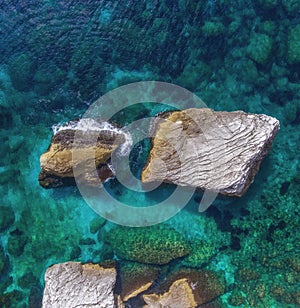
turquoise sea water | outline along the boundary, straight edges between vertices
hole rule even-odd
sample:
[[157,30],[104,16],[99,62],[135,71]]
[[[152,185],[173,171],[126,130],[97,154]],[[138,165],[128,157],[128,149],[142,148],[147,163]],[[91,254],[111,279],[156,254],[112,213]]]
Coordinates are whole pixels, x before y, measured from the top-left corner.
[[[40,188],[38,181],[40,155],[47,150],[52,134],[51,125],[80,117],[98,97],[119,86],[135,81],[156,80],[177,84],[197,94],[211,109],[228,111],[239,110],[255,113],[264,113],[280,120],[281,128],[250,189],[242,198],[220,201],[203,213],[196,212],[200,196],[195,194],[185,209],[163,224],[162,228],[169,226],[181,234],[192,252],[189,256],[177,259],[162,267],[164,274],[185,267],[201,270],[220,271],[226,286],[224,293],[213,303],[214,307],[300,307],[300,238],[299,234],[300,170],[300,1],[296,0],[208,0],[119,1],[93,0],[82,1],[0,0],[0,132],[1,136],[0,175],[0,307],[40,307],[43,289],[43,275],[49,265],[66,261],[97,262],[113,258],[126,265],[125,259],[142,262],[126,255],[127,248],[116,249],[110,234],[117,226],[112,223],[102,221],[85,202],[75,187],[47,190]],[[120,189],[116,197],[131,202],[133,197],[138,205],[143,204],[148,196],[141,194],[135,197]],[[135,171],[139,175],[141,165],[145,158],[138,147],[132,156],[140,162]],[[140,109],[140,115],[152,115],[162,109],[146,106]],[[134,120],[130,112],[118,118],[120,125]],[[117,229],[126,240],[127,229]],[[150,229],[155,239],[159,229]],[[161,199],[162,193],[149,197]]]

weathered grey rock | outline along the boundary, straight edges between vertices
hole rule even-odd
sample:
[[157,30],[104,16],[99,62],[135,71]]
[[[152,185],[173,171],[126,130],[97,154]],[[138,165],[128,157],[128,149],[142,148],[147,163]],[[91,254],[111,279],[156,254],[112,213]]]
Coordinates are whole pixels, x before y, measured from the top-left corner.
[[45,276],[45,285],[42,308],[91,308],[89,307],[113,308],[115,303],[113,290],[116,282],[116,271],[114,263],[110,265],[90,264],[82,264],[78,262],[68,262],[54,265],[47,269]]
[[268,153],[279,128],[279,120],[263,114],[251,114],[240,111],[232,112],[216,112],[207,108],[193,109],[165,113],[158,116],[153,125],[152,130],[152,148],[147,163],[142,172],[142,183],[166,181],[183,186],[189,186],[216,191],[223,195],[236,196],[242,196],[253,181],[255,175],[258,171],[262,160]]

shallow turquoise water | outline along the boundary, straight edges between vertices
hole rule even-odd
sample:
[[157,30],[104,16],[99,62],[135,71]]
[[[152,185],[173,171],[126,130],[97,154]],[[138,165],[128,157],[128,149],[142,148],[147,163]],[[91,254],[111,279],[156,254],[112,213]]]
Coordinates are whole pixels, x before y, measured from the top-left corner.
[[[218,110],[242,110],[255,113],[264,113],[280,119],[281,129],[251,188],[242,198],[218,202],[203,214],[197,213],[198,194],[194,195],[187,207],[177,215],[165,223],[178,231],[191,243],[202,241],[213,246],[213,251],[206,262],[196,264],[198,269],[205,268],[224,271],[227,289],[221,300],[227,308],[234,304],[234,294],[242,294],[244,299],[239,307],[295,307],[300,305],[298,291],[300,287],[299,268],[300,257],[299,244],[299,167],[300,84],[299,80],[300,54],[299,1],[167,1],[90,1],[37,1],[0,1],[0,132],[1,136],[0,177],[1,210],[0,215],[1,248],[0,253],[0,304],[5,307],[39,307],[43,288],[43,275],[49,265],[70,260],[99,262],[106,259],[117,258],[105,239],[105,234],[116,225],[108,222],[95,233],[91,233],[90,224],[97,216],[83,200],[76,188],[72,187],[54,190],[44,190],[38,185],[39,157],[48,147],[52,134],[51,125],[80,117],[97,98],[112,89],[131,82],[145,80],[159,80],[173,83],[193,91],[211,108]],[[130,202],[135,198],[138,207],[148,198],[144,193],[134,197],[121,188],[118,198]],[[243,281],[238,272],[245,268],[250,268],[260,273],[259,278]],[[115,117],[122,125],[134,120],[132,112]],[[149,105],[140,111],[144,115],[152,115],[162,110]],[[184,259],[169,267],[181,266],[196,267],[191,260]],[[264,292],[259,297],[255,285],[260,285]],[[149,197],[155,200],[163,195]],[[140,173],[141,163],[135,173]]]

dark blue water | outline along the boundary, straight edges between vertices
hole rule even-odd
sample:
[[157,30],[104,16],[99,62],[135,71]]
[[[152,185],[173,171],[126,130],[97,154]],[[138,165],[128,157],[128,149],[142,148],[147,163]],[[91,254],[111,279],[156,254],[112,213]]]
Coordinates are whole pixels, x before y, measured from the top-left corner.
[[[247,194],[240,199],[213,206],[202,214],[197,213],[197,203],[200,197],[196,195],[185,209],[166,223],[183,235],[194,251],[190,256],[177,262],[176,267],[221,270],[226,280],[226,292],[218,300],[228,307],[299,307],[300,269],[299,229],[300,179],[299,151],[300,99],[300,1],[277,0],[215,1],[168,0],[160,1],[79,1],[65,0],[59,1],[9,0],[0,2],[0,121],[1,147],[0,164],[0,245],[0,307],[40,307],[43,288],[43,275],[47,267],[54,263],[69,261],[96,262],[117,257],[106,236],[115,225],[108,222],[93,233],[90,226],[98,217],[86,204],[75,187],[44,191],[38,184],[39,157],[48,148],[52,134],[51,125],[80,117],[96,98],[121,85],[144,80],[156,80],[174,83],[193,91],[211,108],[218,110],[242,110],[255,113],[264,113],[279,119],[282,126],[269,155],[262,163],[261,169]],[[145,158],[137,146],[131,156],[141,164],[131,167],[138,177]],[[122,126],[135,119],[131,112],[115,118]],[[151,115],[151,106],[146,107],[139,114]],[[132,198],[121,190],[119,198]],[[136,201],[142,203],[144,199],[138,196]],[[145,142],[141,147],[150,148]],[[206,246],[206,253],[200,248]]]

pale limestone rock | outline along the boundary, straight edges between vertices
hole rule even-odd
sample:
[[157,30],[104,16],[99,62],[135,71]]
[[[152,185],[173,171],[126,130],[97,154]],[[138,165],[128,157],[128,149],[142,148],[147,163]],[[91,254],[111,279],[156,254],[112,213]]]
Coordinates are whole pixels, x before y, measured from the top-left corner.
[[113,290],[116,282],[116,270],[114,265],[84,264],[77,262],[68,262],[54,265],[47,269],[45,276],[45,285],[42,308],[90,308],[94,307],[109,308],[114,308],[115,303]]
[[142,172],[142,182],[146,183],[166,181],[182,186],[188,186],[215,191],[223,195],[236,196],[242,196],[253,181],[262,160],[266,156],[279,129],[279,120],[263,114],[251,114],[240,111],[232,112],[216,112],[208,108],[192,109],[171,112],[159,115],[154,122],[152,129],[152,148],[147,163]]

